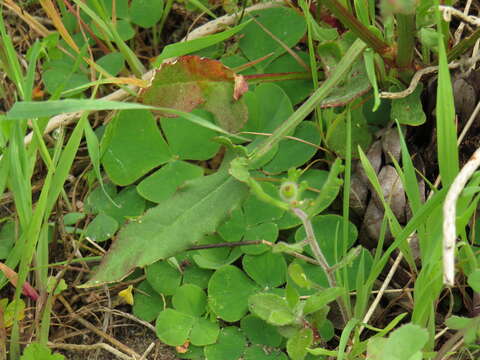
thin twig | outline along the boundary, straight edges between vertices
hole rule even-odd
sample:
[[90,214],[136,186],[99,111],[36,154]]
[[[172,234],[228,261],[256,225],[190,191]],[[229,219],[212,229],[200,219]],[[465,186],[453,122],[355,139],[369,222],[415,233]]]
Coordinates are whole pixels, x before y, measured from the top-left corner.
[[[454,45],[458,44],[460,42],[465,25],[465,22],[461,22],[454,34],[454,38],[455,40]],[[469,11],[471,6],[472,0],[467,0],[463,13],[464,15],[468,15]]]
[[[258,245],[263,244],[271,247],[275,246],[275,243],[264,240],[255,240],[253,241],[224,242],[222,243],[211,244],[197,245],[189,247],[187,251],[208,249],[217,248],[230,247],[245,246]],[[316,265],[320,265],[316,260],[300,253],[293,251],[285,251],[285,253],[289,255],[297,258],[309,263]]]
[[[381,92],[380,95],[381,98],[394,99],[398,99],[406,97],[414,92],[417,87],[419,82],[423,76],[433,73],[437,72],[439,67],[437,66],[431,66],[422,69],[416,72],[413,77],[408,88],[402,91],[398,92]],[[451,62],[448,66],[449,69],[455,69],[467,65],[474,63],[480,59],[480,55],[469,59],[453,62]]]
[[480,26],[480,18],[474,16],[470,16],[463,13],[463,12],[456,9],[450,6],[439,5],[439,10],[443,13],[443,17],[446,22],[450,22],[451,20],[452,15],[458,18],[464,22],[476,27]]
[[451,353],[454,347],[457,346],[459,342],[463,342],[463,337],[466,331],[466,329],[460,329],[450,338],[445,342],[437,353],[435,358],[433,359],[436,360],[444,360],[448,359],[447,353]]
[[[102,331],[88,321],[83,318],[74,312],[70,305],[62,295],[59,295],[58,298],[66,308],[70,315],[74,317],[76,321],[77,321],[90,330],[101,337],[122,350],[123,352],[135,357],[136,359],[140,358],[140,355],[130,348],[108,334]],[[131,360],[131,358],[128,359]]]
[[[375,310],[384,294],[391,281],[396,270],[403,259],[403,255],[401,252],[395,260],[394,263],[381,287],[378,292],[378,293],[373,302],[369,308],[362,321],[362,323],[367,324],[370,320],[375,311]],[[359,330],[359,335],[363,331],[364,327],[363,324]]]
[[138,318],[131,314],[123,312],[119,310],[106,307],[99,308],[105,312],[107,312],[116,315],[121,316],[125,318],[136,322],[146,327],[155,333],[156,333],[156,331],[155,326],[154,326],[148,322],[142,320]]
[[[292,208],[292,212],[301,220],[305,230],[307,243],[308,243],[311,249],[318,264],[324,271],[328,281],[330,287],[337,287],[335,276],[333,272],[321,250],[316,239],[312,224],[308,216],[304,211],[299,208]],[[345,325],[348,320],[346,305],[345,305],[343,300],[339,298],[337,302]]]
[[471,115],[463,128],[461,133],[458,138],[458,143],[461,143],[466,135],[467,132],[470,128],[476,119],[480,111],[480,101],[479,101],[473,111]]
[[228,242],[212,244],[196,245],[192,246],[187,249],[187,251],[198,250],[206,249],[219,248],[230,247],[247,246],[264,244],[269,246],[273,246],[273,243],[269,242],[265,240],[255,240],[253,241],[246,241]]
[[[76,344],[56,343],[48,342],[48,346],[51,348],[63,349],[64,350],[83,351],[100,350],[104,350],[109,352],[116,356],[117,358],[127,360],[132,360],[132,357],[123,353],[111,346],[105,343],[99,343],[88,345]],[[138,357],[134,359],[139,359]]]
[[145,360],[150,352],[154,349],[155,345],[155,342],[152,342],[142,355],[140,359],[138,360]]

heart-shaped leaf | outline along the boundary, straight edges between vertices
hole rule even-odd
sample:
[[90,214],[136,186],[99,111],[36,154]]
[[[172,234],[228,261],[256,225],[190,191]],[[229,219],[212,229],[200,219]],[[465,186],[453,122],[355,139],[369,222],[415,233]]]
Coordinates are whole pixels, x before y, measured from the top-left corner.
[[240,325],[242,329],[245,333],[251,343],[257,344],[268,345],[266,346],[277,347],[281,345],[282,339],[281,335],[279,334],[274,326],[267,323],[263,320],[253,315],[248,315],[241,319]]
[[134,296],[133,314],[143,320],[148,322],[152,321],[159,315],[160,311],[164,308],[165,304],[163,299],[151,286],[148,281],[144,281],[139,284],[137,288],[140,291],[135,291]]
[[245,337],[240,329],[234,326],[223,328],[219,335],[217,343],[212,345],[206,346],[204,349],[205,359],[212,360],[236,360],[240,358],[243,354],[245,350],[246,342]]
[[102,159],[102,163],[109,177],[115,184],[123,186],[130,184],[157,166],[167,162],[171,157],[170,152],[166,143],[162,136],[153,116],[148,110],[127,110],[119,113],[108,125],[102,145],[106,145],[105,153]]
[[[247,57],[251,61],[258,59],[266,55],[273,53],[267,60],[260,63],[259,67],[265,66],[279,56],[286,52],[285,46],[292,47],[302,38],[306,31],[306,25],[305,18],[298,13],[294,9],[286,7],[275,7],[262,10],[254,11],[249,14],[257,20],[248,24],[241,32],[243,36],[239,41],[239,45],[242,51]],[[248,21],[247,16],[245,21]]]
[[245,271],[256,283],[265,288],[272,288],[280,286],[285,282],[287,266],[284,258],[282,254],[275,254],[269,251],[259,255],[245,255],[242,260],[242,264]]
[[255,284],[241,270],[234,266],[228,265],[221,268],[214,273],[211,278],[208,285],[209,303],[212,310],[222,319],[229,322],[234,322],[240,320],[246,313],[248,309],[248,297],[255,292],[256,288]]

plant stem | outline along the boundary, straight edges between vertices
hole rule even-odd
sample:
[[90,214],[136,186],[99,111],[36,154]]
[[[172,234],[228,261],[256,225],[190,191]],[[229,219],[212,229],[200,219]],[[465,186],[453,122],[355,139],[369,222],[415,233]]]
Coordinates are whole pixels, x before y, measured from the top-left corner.
[[[317,261],[319,265],[324,271],[328,281],[330,287],[333,288],[337,286],[336,280],[332,270],[327,261],[320,248],[316,239],[312,224],[307,214],[302,210],[298,208],[291,208],[292,212],[301,220],[305,230],[306,235],[306,239],[314,255],[315,260]],[[348,320],[347,313],[347,309],[344,302],[339,299],[337,300],[339,307],[344,323],[346,324]]]
[[335,287],[337,286],[335,277],[333,276],[329,265],[319,246],[315,236],[311,221],[308,219],[308,215],[302,210],[298,208],[292,208],[292,212],[301,220],[306,232],[306,239],[314,255],[314,257],[318,263],[324,271],[327,277],[330,287]]
[[252,155],[250,159],[252,168],[268,151],[293,129],[317,107],[320,101],[324,99],[333,89],[348,73],[352,65],[360,56],[367,46],[362,40],[357,39],[352,45],[335,68],[330,77],[314,92],[310,98],[306,101],[284,122],[275,130],[271,137],[262,142]]
[[281,81],[288,80],[302,80],[311,79],[312,76],[310,72],[286,72],[284,73],[277,73],[259,74],[243,75],[244,79],[250,84],[269,82]]
[[[225,247],[230,248],[240,246],[246,246],[259,245],[261,244],[269,246],[273,248],[276,244],[265,240],[251,240],[253,241],[248,241],[228,242],[212,244],[198,245],[192,246],[187,249],[187,251],[201,250],[206,249],[219,248],[223,248]],[[294,251],[285,251],[284,253],[302,260],[309,263],[316,265],[320,265],[316,260],[310,257]],[[338,268],[338,264],[334,265],[336,266],[331,267],[331,272]]]
[[167,2],[165,6],[162,18],[160,23],[157,29],[156,28],[156,32],[158,32],[158,35],[161,36],[165,22],[168,16],[173,5],[173,0],[167,0]]
[[396,18],[398,26],[398,48],[396,61],[399,68],[403,68],[404,69],[410,67],[412,62],[414,53],[415,19],[415,14],[397,14]]
[[350,30],[355,34],[376,52],[382,56],[390,63],[392,58],[391,48],[388,44],[378,37],[364,25],[347,9],[339,2],[336,0],[324,0],[322,3]]

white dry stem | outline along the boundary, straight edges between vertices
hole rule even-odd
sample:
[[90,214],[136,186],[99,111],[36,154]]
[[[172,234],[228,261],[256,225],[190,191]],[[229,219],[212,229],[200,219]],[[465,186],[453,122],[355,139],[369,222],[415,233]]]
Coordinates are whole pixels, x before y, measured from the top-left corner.
[[468,181],[480,165],[480,148],[478,148],[461,170],[450,187],[445,200],[443,208],[443,214],[444,218],[443,223],[443,280],[445,285],[450,286],[454,286],[455,270],[456,224],[456,202]]
[[138,360],[143,360],[147,359],[148,354],[153,350],[155,346],[155,342],[152,342],[142,355],[140,359]]
[[451,20],[452,15],[458,18],[464,22],[476,27],[480,26],[480,18],[474,16],[470,16],[463,13],[463,12],[456,9],[450,6],[439,5],[439,9],[442,13],[445,21],[450,22]]
[[[395,260],[382,285],[378,292],[378,293],[374,300],[370,306],[362,321],[364,324],[368,323],[375,311],[384,294],[392,279],[398,267],[403,259],[403,255],[404,254],[400,253]],[[359,330],[359,334],[364,330],[364,326],[362,325]],[[408,240],[410,240],[410,236]]]
[[[465,22],[461,22],[454,34],[455,43],[454,41],[454,43],[455,45],[459,43],[462,36],[463,31],[465,27]],[[463,13],[466,17],[467,16],[470,10],[472,0],[467,0]]]
[[[223,16],[209,22],[197,28],[181,40],[181,42],[197,39],[208,35],[216,33],[222,30],[227,26],[233,25],[238,18],[239,14],[232,14]],[[76,112],[74,113],[61,114],[51,118],[46,127],[44,133],[47,134],[59,127],[71,123],[79,118],[82,114],[82,112]],[[260,3],[252,6],[245,9],[245,13],[284,5],[288,2],[285,0],[276,0],[266,3]],[[121,101],[127,98],[130,94],[126,91],[121,89],[101,98],[100,100],[117,101]],[[143,75],[141,79],[148,81],[152,79],[155,70],[150,70]],[[23,138],[26,145],[30,144],[33,138],[33,132],[31,132]],[[137,90],[137,86],[128,86],[129,90],[133,91]],[[170,59],[164,60],[169,61]]]
[[[380,95],[381,98],[394,99],[398,99],[406,97],[415,91],[417,87],[419,82],[423,76],[428,74],[437,72],[439,68],[438,66],[431,66],[422,69],[416,72],[413,77],[407,89],[399,92],[381,92]],[[451,62],[448,66],[449,69],[454,69],[465,66],[469,66],[475,63],[480,60],[480,56],[476,56],[471,58],[454,62]]]
[[115,356],[119,359],[132,360],[132,356],[127,355],[108,344],[104,343],[99,343],[88,345],[79,344],[75,344],[55,343],[49,342],[48,345],[51,348],[55,349],[59,349],[73,351],[88,351],[101,349],[109,352]]

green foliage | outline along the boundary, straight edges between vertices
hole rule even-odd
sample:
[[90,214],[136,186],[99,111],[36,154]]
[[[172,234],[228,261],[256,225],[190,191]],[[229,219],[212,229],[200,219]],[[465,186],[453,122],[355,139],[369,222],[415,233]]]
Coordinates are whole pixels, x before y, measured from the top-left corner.
[[204,171],[201,167],[179,160],[175,160],[168,163],[151,175],[147,177],[139,183],[136,189],[140,195],[149,201],[157,203],[160,203],[173,195],[186,181],[201,177]]
[[239,47],[248,59],[252,61],[260,58],[271,53],[274,53],[267,60],[261,63],[263,67],[287,51],[280,43],[272,40],[272,35],[279,39],[289,48],[296,44],[305,33],[306,29],[305,19],[293,10],[285,7],[275,7],[261,11],[250,12],[250,16],[254,17],[256,21],[249,23],[240,33],[242,37],[239,42]]
[[20,359],[23,360],[62,360],[66,358],[62,355],[56,353],[52,354],[49,348],[44,345],[36,343],[30,343],[25,349],[23,354]]
[[130,15],[132,23],[133,23],[142,27],[147,28],[154,26],[162,17],[164,4],[163,0],[132,0],[130,8]]
[[[96,275],[88,284],[92,286],[101,283],[123,278],[137,266],[148,265],[160,259],[166,259],[184,250],[198,241],[202,235],[215,229],[228,211],[237,205],[243,198],[245,194],[245,189],[243,185],[230,178],[223,171],[216,174],[192,180],[186,190],[180,193],[152,209],[143,217],[141,222],[129,224],[123,231],[116,243],[116,251],[105,258]],[[206,211],[210,212],[208,219],[200,219],[197,215]],[[143,250],[147,247],[151,249],[148,253]],[[136,254],[139,258],[131,255]]]
[[423,88],[420,84],[414,91],[413,93],[404,98],[392,100],[392,104],[391,115],[392,120],[397,121],[401,124],[415,126],[422,125],[426,121],[426,117],[423,111],[420,95],[421,97],[422,90]]
[[[21,300],[14,300],[10,302],[7,298],[0,299],[0,308],[3,313],[3,322],[6,329],[12,326],[16,318],[20,320],[24,318],[26,305],[24,301],[20,299]],[[18,315],[15,315],[17,311]]]
[[282,338],[275,327],[269,324],[258,317],[253,315],[248,315],[243,317],[240,324],[242,329],[250,342],[255,344],[266,345],[272,347],[279,347],[282,341]]
[[216,360],[229,359],[236,360],[240,358],[243,354],[245,350],[246,346],[246,341],[245,337],[243,333],[239,328],[235,327],[224,327],[221,331],[218,337],[217,343],[212,345],[206,346],[204,352],[206,359]]
[[407,324],[396,330],[387,338],[375,338],[370,340],[368,344],[368,355],[371,359],[402,360],[411,360],[422,359],[422,354],[421,350],[428,340],[428,332],[417,325]]
[[300,330],[287,341],[287,350],[288,354],[292,360],[303,360],[307,353],[307,348],[312,344],[313,340],[313,333],[311,329],[306,328]]
[[[219,61],[193,56],[184,56],[175,62],[165,64],[157,71],[148,88],[141,92],[140,99],[144,104],[190,112],[194,109],[203,109],[212,113],[221,127],[229,131],[238,131],[248,119],[248,109],[241,95],[247,90],[248,85],[232,71],[222,65]],[[170,116],[169,112],[160,114],[164,116]],[[170,133],[179,136],[175,131]]]
[[276,294],[262,293],[253,295],[249,299],[249,308],[251,312],[270,324],[278,326],[288,325],[292,323],[295,319],[294,313],[284,298]]
[[142,281],[137,287],[134,296],[133,314],[141,319],[145,321],[152,321],[158,317],[160,311],[165,307],[164,300],[153,288],[148,281]]
[[6,221],[0,229],[0,259],[6,259],[12,249],[15,242],[15,236],[16,238],[15,229],[15,223],[12,221]]
[[[248,307],[248,297],[255,292],[257,288],[253,281],[248,278],[241,270],[234,266],[228,265],[221,268],[214,273],[210,279],[208,286],[209,301],[209,305],[214,313],[223,320],[230,322],[234,322],[239,320],[247,313]],[[230,295],[235,293],[235,297]]]
[[[59,195],[68,204],[70,187],[63,187],[69,173],[90,186],[82,209],[65,215],[62,222],[68,234],[102,243],[113,238],[109,251],[84,288],[120,281],[139,267],[147,276],[134,290],[133,314],[143,320],[154,321],[158,339],[171,346],[186,347],[180,358],[205,359],[312,359],[317,357],[416,360],[432,356],[435,343],[435,308],[441,291],[440,266],[440,204],[459,167],[452,90],[448,66],[448,25],[439,17],[434,31],[433,3],[404,1],[380,5],[385,22],[378,28],[375,4],[354,1],[348,10],[338,0],[325,0],[319,10],[301,0],[297,9],[281,6],[242,13],[240,24],[213,35],[165,46],[155,62],[179,56],[158,68],[152,80],[131,103],[95,99],[98,90],[108,90],[103,84],[139,83],[124,77],[130,71],[139,79],[146,69],[133,48],[138,28],[156,46],[173,2],[160,0],[106,1],[76,1],[82,21],[93,31],[79,32],[78,20],[59,2],[59,13],[72,39],[54,33],[36,44],[26,56],[18,56],[1,22],[0,66],[18,90],[19,101],[0,120],[0,197],[6,188],[12,192],[18,219],[0,219],[0,258],[14,268],[20,261],[19,282],[24,283],[34,254],[39,287],[57,295],[67,287],[62,278],[53,292],[53,277],[48,278],[48,240],[52,211]],[[429,65],[438,53],[439,65],[437,108],[437,136],[440,172],[444,188],[425,204],[421,203],[416,172],[404,140],[401,136],[402,165],[394,164],[407,194],[413,218],[400,225],[382,192],[378,177],[364,154],[374,139],[377,131],[391,120],[403,125],[418,126],[427,120],[421,102],[423,88],[421,84],[409,96],[389,101],[382,97],[383,90],[399,91],[411,80],[415,64]],[[413,321],[395,330],[403,315],[380,330],[359,322],[365,315],[376,280],[396,248],[405,255],[415,279]],[[374,255],[357,244],[359,230],[350,222],[348,198],[353,158],[359,157],[385,211],[385,230],[394,236],[393,244],[384,247],[383,237]],[[472,247],[475,224],[466,231],[478,201],[478,182],[472,181],[459,203],[457,224],[462,242],[459,265],[473,291],[480,291],[478,260]],[[48,117],[75,111],[85,112],[64,148],[62,136],[50,150],[41,138]],[[19,328],[25,305],[20,299],[20,285],[13,301],[2,300],[4,326],[12,326],[12,359],[18,359]],[[473,344],[478,337],[479,319],[453,316],[447,320],[447,326],[462,335],[466,344]],[[86,176],[70,170],[84,135],[93,169]],[[21,359],[62,359],[42,345],[30,343]],[[31,102],[36,66],[44,68],[40,77],[51,100]],[[118,110],[103,128],[91,129],[86,112]],[[42,160],[48,172],[40,196],[32,196],[36,160]],[[416,230],[419,239],[421,266],[414,262],[405,239]],[[47,343],[51,303],[48,297],[39,338]],[[27,118],[31,120],[35,140],[25,149],[23,140],[27,127]],[[195,0],[188,4],[214,17],[207,4]],[[343,215],[339,216],[337,196],[345,183]],[[415,35],[420,39],[422,59],[415,59]],[[86,62],[90,45],[95,47],[93,62]],[[359,326],[365,326],[375,334],[365,338]],[[28,61],[26,74],[18,60]],[[240,5],[225,3],[224,8]],[[112,77],[123,76],[118,83]]]
[[461,331],[462,332],[465,343],[470,344],[474,343],[478,339],[480,335],[479,330],[480,332],[480,322],[478,316],[473,318],[468,318],[457,316],[452,316],[446,320],[446,324],[449,328]]
[[120,112],[118,116],[114,118],[107,128],[102,145],[104,149],[104,155],[102,158],[102,163],[108,176],[115,184],[123,186],[129,185],[152,169],[168,161],[171,155],[168,147],[160,132],[152,115],[149,111],[143,110],[132,110],[130,111]]

